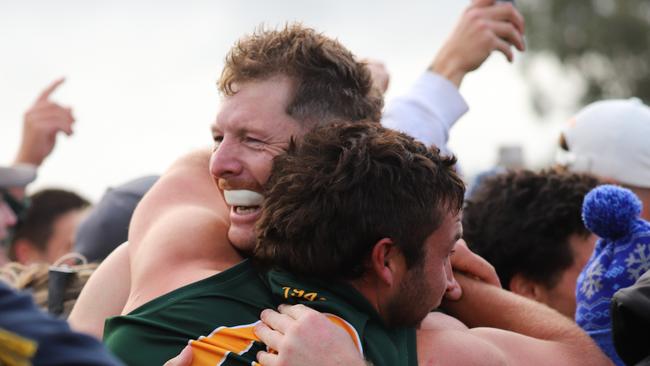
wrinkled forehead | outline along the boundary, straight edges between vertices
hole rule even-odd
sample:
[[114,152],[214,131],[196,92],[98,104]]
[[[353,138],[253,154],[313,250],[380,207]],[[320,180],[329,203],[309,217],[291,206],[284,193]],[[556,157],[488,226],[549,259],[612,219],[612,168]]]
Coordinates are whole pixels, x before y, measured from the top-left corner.
[[293,97],[293,88],[291,80],[285,77],[273,77],[263,80],[246,82],[238,84],[236,93],[223,97],[217,117],[214,125],[219,129],[238,128],[242,126],[251,127],[258,125],[265,127],[281,126],[292,123],[300,123],[287,114],[287,109]]

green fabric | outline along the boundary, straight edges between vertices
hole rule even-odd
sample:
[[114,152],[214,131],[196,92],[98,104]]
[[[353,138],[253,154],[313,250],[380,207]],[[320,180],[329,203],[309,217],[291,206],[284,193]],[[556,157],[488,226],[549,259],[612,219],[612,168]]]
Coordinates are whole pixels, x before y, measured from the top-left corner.
[[313,279],[305,280],[282,271],[269,271],[264,277],[276,298],[280,298],[281,303],[297,304],[301,303],[322,312],[336,315],[344,319],[354,327],[360,336],[365,357],[376,366],[389,365],[412,366],[417,365],[416,341],[415,328],[386,328],[373,306],[355,289],[351,286],[341,282],[329,283]]
[[125,316],[118,316],[107,319],[104,332],[104,342],[115,355],[128,365],[161,365],[178,354],[188,344],[188,340],[208,335],[219,326],[235,326],[258,321],[262,309],[277,306],[267,288],[249,261],[244,261],[236,266],[210,277],[175,290],[141,306]]
[[[336,315],[344,319],[353,326],[359,335],[365,357],[376,366],[417,365],[415,328],[388,329],[384,327],[376,312],[363,296],[350,286],[341,283],[331,284],[313,280],[301,280],[285,272],[273,271],[260,275],[247,259],[231,269],[181,288],[160,297],[140,307],[127,315],[110,318],[106,321],[104,340],[109,349],[129,365],[160,365],[178,354],[189,340],[208,335],[219,326],[233,327],[258,321],[260,312],[266,308],[274,308],[281,303],[301,303],[323,312]],[[256,351],[265,347],[256,343],[251,351],[236,357],[230,357],[223,365],[250,365],[255,358]]]

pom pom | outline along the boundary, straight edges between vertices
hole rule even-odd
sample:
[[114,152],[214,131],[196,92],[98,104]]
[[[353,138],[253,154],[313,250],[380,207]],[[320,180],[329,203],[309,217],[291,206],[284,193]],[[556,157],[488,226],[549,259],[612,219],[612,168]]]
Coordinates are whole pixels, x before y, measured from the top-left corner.
[[632,228],[634,223],[641,213],[642,203],[634,193],[628,189],[612,185],[601,185],[590,191],[585,197],[583,204],[582,215],[583,221],[588,229],[599,237],[609,240],[616,240],[627,235]]

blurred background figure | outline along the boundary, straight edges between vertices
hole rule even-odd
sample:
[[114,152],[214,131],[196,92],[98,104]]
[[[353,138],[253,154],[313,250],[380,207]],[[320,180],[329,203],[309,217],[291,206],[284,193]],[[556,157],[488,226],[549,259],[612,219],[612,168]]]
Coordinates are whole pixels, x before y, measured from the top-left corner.
[[581,217],[583,199],[588,192],[599,184],[598,180],[590,175],[548,170],[537,172],[523,170],[498,174],[485,178],[467,200],[463,215],[464,237],[471,249],[483,257],[494,266],[504,288],[552,307],[573,320],[576,307],[576,279],[592,253],[596,239],[585,227]]
[[650,339],[650,271],[646,271],[633,286],[619,290],[613,295],[611,312],[612,318],[612,327],[613,339],[616,350],[621,359],[629,365],[650,365],[650,351],[647,340]]
[[576,287],[576,300],[577,304],[575,318],[577,324],[586,331],[605,353],[618,365],[625,365],[616,352],[612,336],[611,300],[617,290],[632,286],[646,271],[650,270],[650,222],[640,218],[642,202],[631,190],[615,185],[601,185],[588,193],[585,197],[582,210],[582,217],[586,227],[598,237],[594,251],[578,277]]
[[[74,121],[71,108],[65,107],[50,100],[51,95],[65,80],[61,78],[54,81],[40,93],[33,105],[29,107],[24,116],[21,140],[12,167],[0,167],[0,192],[2,196],[2,222],[0,222],[0,241],[2,245],[0,249],[0,265],[7,261],[7,251],[12,240],[11,235],[15,226],[26,216],[29,205],[25,191],[27,184],[36,179],[38,169],[53,150],[59,133],[72,134],[72,125]],[[38,243],[31,243],[42,249],[45,245],[45,241],[38,239]],[[45,205],[47,200],[39,199],[39,206]],[[44,237],[49,235],[40,235],[39,239]]]
[[0,167],[0,265],[7,263],[6,248],[11,240],[11,235],[20,215],[24,209],[23,203],[16,199],[10,191],[10,189],[23,191],[23,187],[35,179],[36,175],[36,170],[30,166],[15,166],[13,167]]
[[23,218],[16,224],[13,237],[8,249],[9,258],[22,264],[41,263],[53,263],[62,256],[72,250],[76,230],[81,220],[85,215],[90,203],[85,199],[74,192],[58,189],[44,189],[29,196],[29,206],[25,211]]
[[632,190],[643,202],[643,210],[641,216],[649,221],[650,216],[650,108],[638,99],[633,98],[625,100],[608,100],[595,102],[585,107],[571,120],[561,136],[560,144],[562,148],[568,151],[566,162],[568,169],[572,171],[591,173],[608,182],[622,185]]
[[105,258],[118,246],[127,241],[129,224],[135,208],[144,195],[158,179],[158,176],[145,176],[130,181],[113,188],[109,188],[102,197],[96,206],[94,206],[86,218],[79,225],[74,246],[74,251],[80,253],[90,262],[100,262]]

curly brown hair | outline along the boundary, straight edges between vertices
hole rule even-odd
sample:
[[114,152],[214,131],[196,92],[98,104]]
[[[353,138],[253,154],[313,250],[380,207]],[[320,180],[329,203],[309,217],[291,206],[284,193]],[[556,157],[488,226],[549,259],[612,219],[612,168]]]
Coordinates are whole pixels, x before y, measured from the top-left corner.
[[567,172],[560,169],[550,169],[537,172],[526,170],[509,172],[486,178],[467,200],[463,213],[463,223],[464,237],[470,248],[490,262],[495,268],[503,286],[508,290],[510,281],[515,274],[520,274],[549,288],[554,288],[563,271],[573,265],[574,257],[568,238],[575,233],[586,238],[589,234],[581,219],[582,205],[584,197],[590,190],[598,185],[599,181],[593,176]]
[[292,23],[279,30],[267,30],[260,28],[252,34],[239,40],[227,55],[219,83],[219,90],[226,96],[235,95],[237,88],[235,84],[255,80],[264,80],[277,75],[287,75],[294,83],[294,98],[287,108],[287,114],[304,123],[318,124],[336,119],[354,121],[363,120],[380,121],[383,99],[380,93],[373,87],[370,72],[364,64],[356,61],[352,53],[336,41],[298,23]]
[[435,146],[429,149],[409,136],[380,126],[376,123],[336,123],[310,132],[299,143],[293,143],[288,152],[275,158],[272,173],[267,183],[262,215],[257,225],[258,240],[254,256],[257,262],[264,267],[278,267],[296,274],[325,279],[354,279],[364,275],[366,259],[377,241],[388,236],[400,248],[409,267],[418,265],[425,256],[424,240],[440,226],[447,211],[457,213],[462,208],[465,185],[454,170],[455,158],[441,156]]

